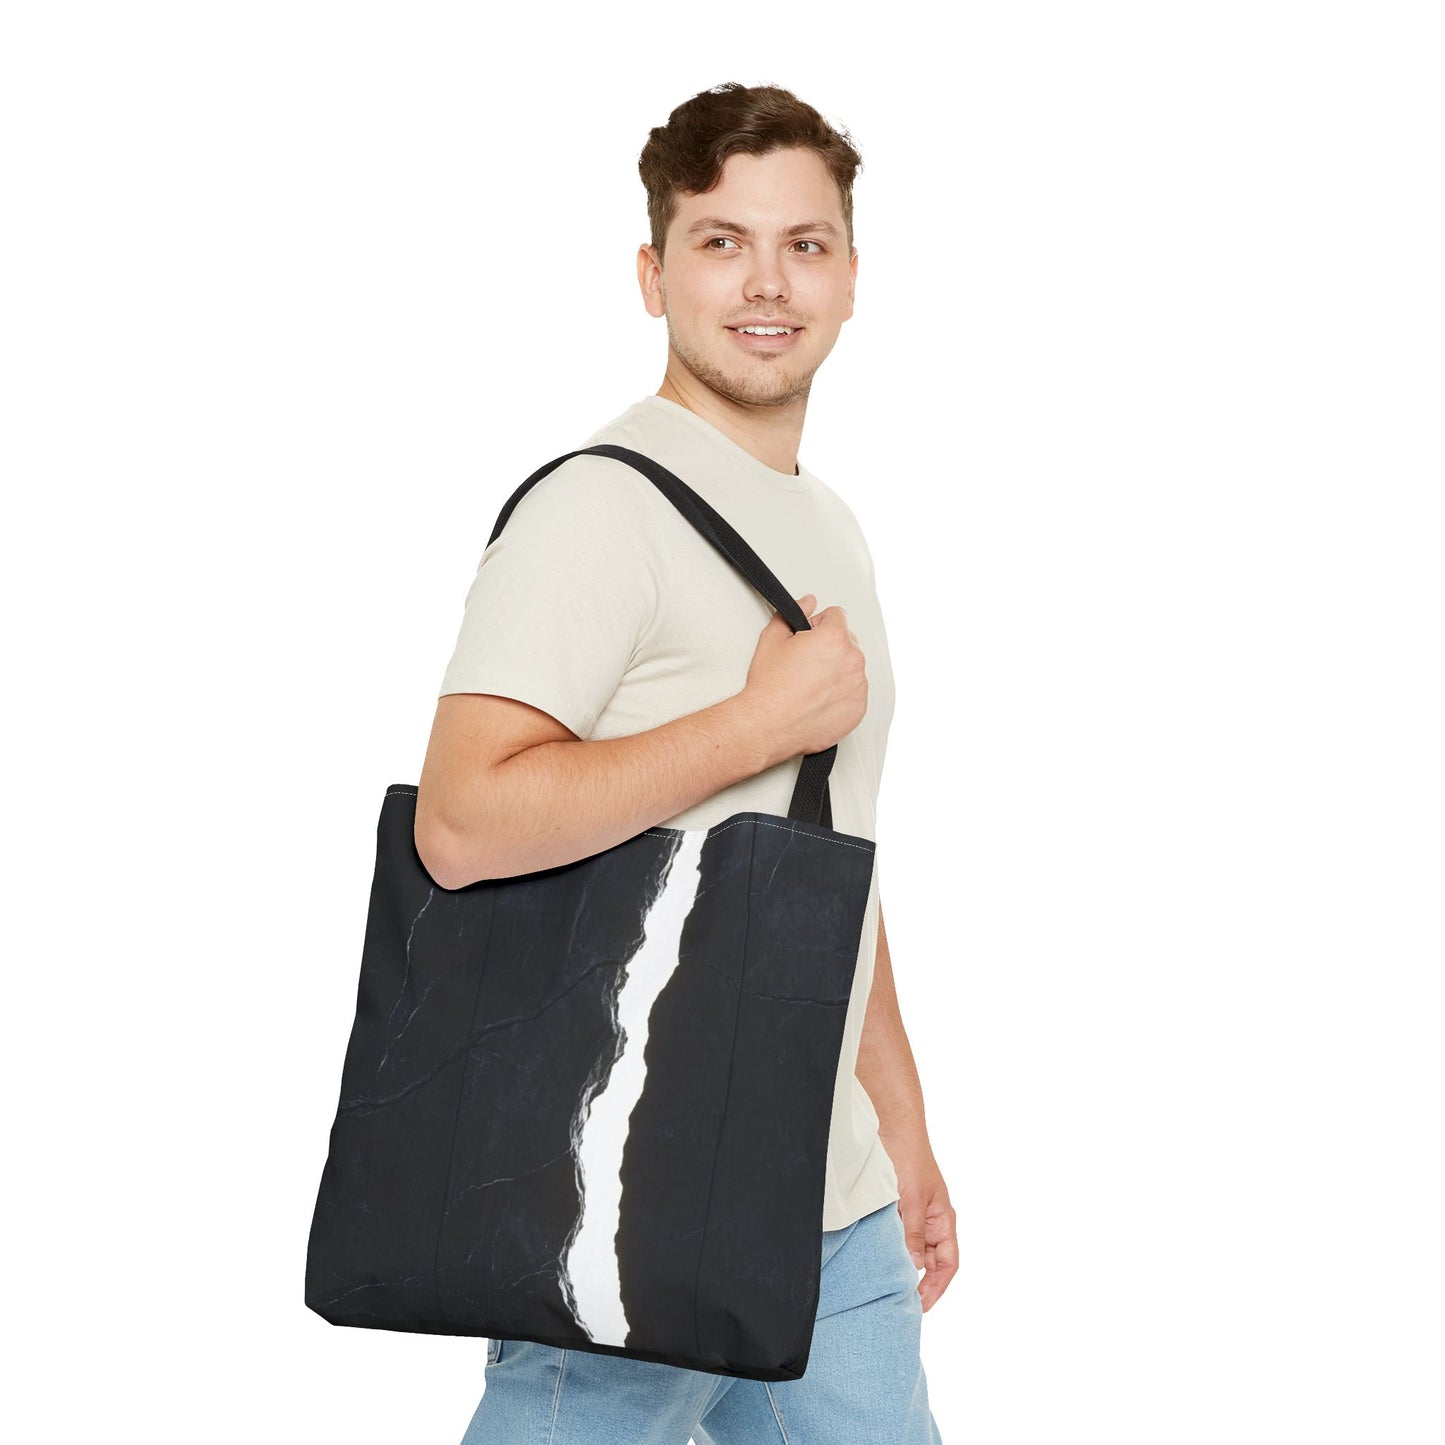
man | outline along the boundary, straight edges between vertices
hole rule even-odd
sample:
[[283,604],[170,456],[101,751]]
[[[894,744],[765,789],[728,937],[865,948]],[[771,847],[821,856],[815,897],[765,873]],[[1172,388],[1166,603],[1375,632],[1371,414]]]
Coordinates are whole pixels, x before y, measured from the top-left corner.
[[[560,865],[616,845],[649,827],[707,828],[742,810],[786,815],[801,754],[839,745],[829,782],[834,829],[871,839],[894,689],[869,550],[851,510],[797,460],[811,380],[852,312],[857,260],[852,234],[852,183],[861,160],[848,138],[784,88],[726,85],[694,96],[651,133],[640,160],[652,231],[636,262],[647,312],[666,321],[669,346],[662,386],[591,436],[654,456],[720,511],[787,585],[815,589],[797,597],[813,628],[795,634],[642,475],[615,459],[585,455],[565,462],[525,496],[481,561],[443,684],[417,798],[416,847],[433,878],[448,887]],[[956,1272],[955,1214],[928,1139],[918,1078],[898,1008],[882,919],[876,859],[834,1098],[825,1188],[820,1302],[804,1378],[773,1384],[524,1341],[490,1341],[484,1392],[463,1442],[646,1442],[745,1445],[777,1439],[907,1445],[938,1440],[919,1356],[920,1321]]]

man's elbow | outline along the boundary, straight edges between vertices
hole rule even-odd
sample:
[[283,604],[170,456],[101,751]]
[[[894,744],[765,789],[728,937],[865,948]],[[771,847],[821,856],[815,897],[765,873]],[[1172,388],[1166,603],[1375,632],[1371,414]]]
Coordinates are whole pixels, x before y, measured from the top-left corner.
[[454,891],[486,878],[501,876],[493,868],[493,862],[482,853],[473,839],[469,839],[430,809],[423,807],[419,798],[414,834],[414,844],[418,858],[426,872],[438,886],[449,891]]

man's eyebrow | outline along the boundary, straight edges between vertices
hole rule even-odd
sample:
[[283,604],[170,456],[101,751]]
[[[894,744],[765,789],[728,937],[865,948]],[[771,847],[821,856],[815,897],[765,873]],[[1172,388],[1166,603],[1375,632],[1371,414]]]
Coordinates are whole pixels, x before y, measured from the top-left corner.
[[[722,231],[750,237],[755,233],[749,228],[739,223],[719,217],[705,217],[690,225],[684,234],[691,235],[707,231]],[[812,233],[824,234],[837,238],[840,234],[837,227],[825,220],[814,220],[796,224],[785,229],[781,234],[789,237]]]

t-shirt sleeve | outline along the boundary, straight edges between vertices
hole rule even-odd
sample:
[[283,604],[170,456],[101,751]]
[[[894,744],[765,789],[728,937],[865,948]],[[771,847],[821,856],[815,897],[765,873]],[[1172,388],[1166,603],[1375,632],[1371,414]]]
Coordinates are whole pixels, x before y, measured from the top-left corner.
[[524,494],[494,542],[487,546],[467,595],[457,642],[444,674],[439,696],[462,692],[490,693],[517,699],[551,714],[580,738],[587,738],[640,648],[654,620],[662,590],[662,564],[655,522],[657,505],[671,506],[646,477],[617,460],[585,455],[568,460]]

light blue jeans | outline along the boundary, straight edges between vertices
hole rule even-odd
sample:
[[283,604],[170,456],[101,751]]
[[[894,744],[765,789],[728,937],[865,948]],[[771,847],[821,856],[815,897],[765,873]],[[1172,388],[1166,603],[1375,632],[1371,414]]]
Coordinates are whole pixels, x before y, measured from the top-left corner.
[[688,1445],[852,1445],[940,1445],[941,1438],[930,1410],[920,1352],[922,1307],[896,1201],[841,1229],[823,1232],[819,1306],[807,1367],[801,1379],[778,1382],[757,1381],[525,1341],[489,1341],[483,1393],[461,1445]]

